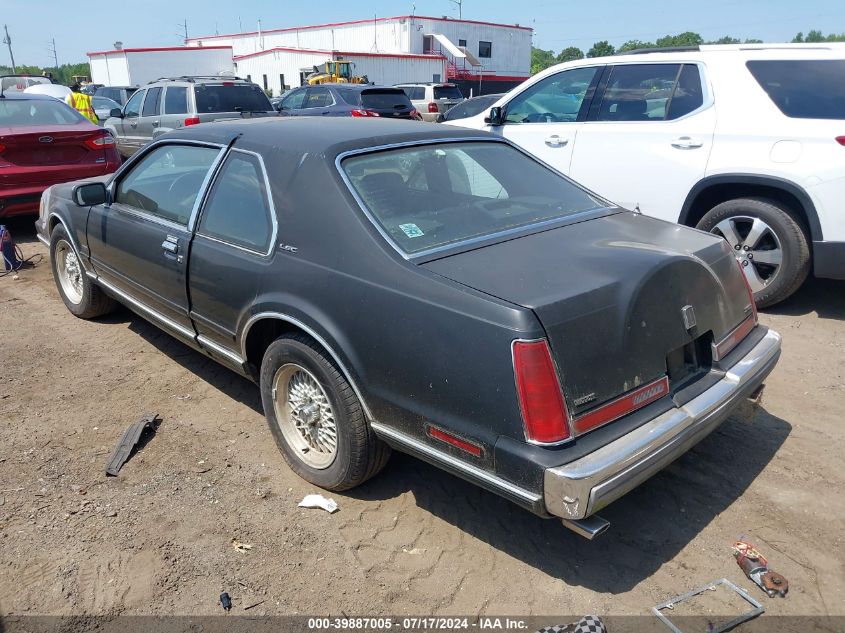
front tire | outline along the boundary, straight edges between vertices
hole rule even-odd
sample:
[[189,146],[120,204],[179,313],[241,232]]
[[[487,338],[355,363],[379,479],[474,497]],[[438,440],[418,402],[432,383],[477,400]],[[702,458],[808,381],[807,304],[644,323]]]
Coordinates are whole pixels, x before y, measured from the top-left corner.
[[726,201],[714,207],[697,223],[697,228],[719,235],[728,241],[742,267],[753,293],[756,305],[760,308],[771,306],[789,297],[802,285],[809,273],[811,261],[809,243],[807,236],[791,209],[773,200],[754,198],[744,198]]
[[73,245],[64,226],[58,223],[51,233],[50,248],[51,269],[59,293],[68,310],[77,317],[84,319],[91,319],[113,312],[117,303],[100,288],[86,275],[79,255]]
[[390,453],[390,448],[375,436],[366,421],[360,401],[344,376],[311,338],[299,334],[280,337],[269,346],[263,357],[260,374],[260,385],[263,407],[272,433],[279,449],[291,469],[303,479],[326,490],[341,491],[355,487],[375,475],[385,465]]

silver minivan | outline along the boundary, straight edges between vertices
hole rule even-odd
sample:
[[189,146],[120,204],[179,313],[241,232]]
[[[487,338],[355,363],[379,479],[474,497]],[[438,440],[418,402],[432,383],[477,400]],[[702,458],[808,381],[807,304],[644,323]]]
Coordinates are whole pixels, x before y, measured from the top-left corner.
[[113,109],[104,126],[115,137],[118,150],[125,157],[129,157],[146,144],[167,132],[187,126],[218,120],[274,116],[278,116],[266,95],[257,84],[237,77],[181,77],[169,79],[160,79],[150,83],[136,91],[122,109]]
[[394,87],[402,89],[411,101],[417,111],[425,121],[436,121],[439,114],[444,113],[455,105],[464,100],[464,97],[456,83],[412,83],[398,84]]

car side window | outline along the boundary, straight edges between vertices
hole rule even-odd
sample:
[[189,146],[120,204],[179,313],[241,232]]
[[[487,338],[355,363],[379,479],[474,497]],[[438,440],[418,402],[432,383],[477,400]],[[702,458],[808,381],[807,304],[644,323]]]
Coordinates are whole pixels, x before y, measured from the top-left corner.
[[115,191],[115,202],[134,208],[154,216],[182,225],[187,225],[195,203],[209,170],[219,153],[219,149],[201,146],[168,144],[157,147],[141,159],[119,182]]
[[600,67],[587,67],[566,70],[543,79],[519,94],[506,105],[506,123],[538,123],[573,122],[577,120],[587,93],[600,71]]
[[140,114],[142,100],[146,91],[144,90],[140,90],[135,92],[131,99],[127,103],[124,109],[124,116],[127,118],[131,118],[138,117]]
[[681,70],[681,64],[632,64],[613,66],[596,117],[597,121],[664,121],[667,117],[667,111],[673,99]]
[[159,105],[162,88],[160,87],[152,87],[147,92],[147,96],[144,102],[142,110],[142,116],[153,116],[158,114],[159,110]]
[[292,110],[301,109],[307,93],[307,89],[301,89],[299,90],[295,90],[288,95],[282,100],[281,105],[282,109],[287,110]]
[[197,233],[209,237],[262,254],[268,253],[273,232],[272,213],[262,164],[257,156],[235,150],[229,155],[216,179],[203,209]]
[[425,100],[425,87],[422,86],[412,87],[412,93],[408,98],[415,100]]
[[696,110],[702,106],[704,102],[702,83],[699,67],[694,64],[684,64],[670,102],[667,108],[666,120],[671,120],[679,118]]
[[307,97],[303,106],[303,108],[314,108],[327,107],[333,105],[333,98],[328,88],[320,87],[313,87],[308,89]]
[[164,105],[164,114],[184,114],[188,113],[187,96],[187,87],[175,86],[168,86],[165,92]]

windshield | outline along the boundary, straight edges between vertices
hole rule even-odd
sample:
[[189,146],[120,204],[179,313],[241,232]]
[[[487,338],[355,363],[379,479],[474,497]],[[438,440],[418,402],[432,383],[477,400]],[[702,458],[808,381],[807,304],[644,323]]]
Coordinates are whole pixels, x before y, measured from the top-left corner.
[[218,85],[200,84],[195,87],[196,106],[198,114],[208,113],[252,111],[269,111],[273,110],[268,98],[258,86],[253,84],[244,84]]
[[435,86],[433,93],[435,100],[441,99],[458,100],[463,99],[463,96],[458,87],[453,85],[447,86]]
[[606,207],[606,203],[507,144],[499,142],[459,142],[410,147],[348,157],[340,164],[373,219],[398,247],[407,254],[415,254],[432,249],[568,216],[576,213]]
[[43,99],[0,99],[0,127],[5,126],[69,125],[73,125],[88,120],[60,101],[45,98]]

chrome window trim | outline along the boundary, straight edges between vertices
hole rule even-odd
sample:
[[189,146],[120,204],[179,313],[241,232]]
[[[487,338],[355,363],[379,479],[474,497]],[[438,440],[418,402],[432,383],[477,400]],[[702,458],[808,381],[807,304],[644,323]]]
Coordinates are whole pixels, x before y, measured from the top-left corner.
[[[213,166],[213,176],[201,200],[201,206],[197,211],[197,217],[193,218],[196,223],[195,236],[235,248],[244,252],[265,258],[270,256],[274,251],[278,233],[278,221],[268,174],[263,158],[258,152],[237,148],[231,148],[223,160]],[[204,210],[211,196],[213,188],[217,183],[226,161],[234,152],[257,157],[264,183],[272,228],[267,250],[263,252],[208,235],[200,231],[199,225],[202,220],[201,214]]]
[[525,489],[479,467],[462,461],[449,454],[434,448],[416,439],[377,421],[371,421],[370,425],[377,435],[390,439],[397,443],[408,447],[437,461],[443,462],[466,475],[471,479],[483,481],[496,489],[517,497],[531,504],[539,502],[543,497],[541,495]]
[[[447,250],[456,249],[484,241],[505,237],[525,231],[543,227],[558,222],[582,218],[588,215],[613,209],[615,205],[577,183],[547,163],[532,155],[519,146],[502,137],[469,137],[458,137],[435,138],[387,144],[350,150],[338,154],[335,159],[335,167],[350,193],[366,217],[391,247],[406,261],[415,261]],[[434,247],[413,253],[406,252],[387,232],[360,196],[342,166],[342,161],[349,157],[408,147],[450,143],[473,143],[475,142],[498,143],[507,145],[565,180],[607,206],[577,212],[556,218],[528,224],[521,226]]]
[[314,339],[328,352],[339,368],[360,402],[366,417],[370,422],[374,419],[372,413],[351,374],[339,356],[323,337],[312,328],[300,320],[284,313],[272,311],[266,311],[252,315],[245,324],[239,337],[241,355],[245,363],[247,359],[246,344],[249,331],[253,324],[260,319],[273,318],[284,321],[301,329]]

